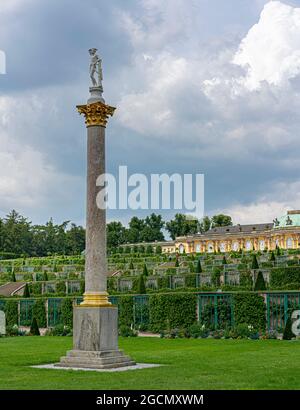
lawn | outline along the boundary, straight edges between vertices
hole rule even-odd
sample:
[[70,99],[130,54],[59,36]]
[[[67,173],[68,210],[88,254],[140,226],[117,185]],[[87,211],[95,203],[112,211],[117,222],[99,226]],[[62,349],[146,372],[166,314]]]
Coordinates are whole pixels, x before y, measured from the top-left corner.
[[263,341],[237,340],[192,339],[124,338],[120,338],[120,347],[138,362],[163,364],[163,367],[116,373],[108,373],[39,369],[30,368],[30,365],[56,362],[72,345],[72,339],[68,337],[16,337],[14,338],[0,338],[0,389],[161,389],[300,389],[300,342],[271,340]]

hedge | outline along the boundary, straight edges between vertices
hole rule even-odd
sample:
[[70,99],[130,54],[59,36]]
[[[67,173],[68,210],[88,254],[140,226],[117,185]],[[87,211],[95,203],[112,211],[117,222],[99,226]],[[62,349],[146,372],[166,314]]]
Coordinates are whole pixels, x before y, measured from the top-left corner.
[[62,303],[61,308],[61,313],[63,325],[67,326],[71,328],[73,327],[73,303],[72,299],[68,298],[65,298]]
[[119,322],[119,326],[123,325],[131,327],[133,324],[134,319],[133,314],[133,298],[129,296],[123,296],[118,298],[118,304]]
[[43,299],[39,299],[37,300],[36,300],[34,306],[33,304],[32,313],[32,317],[36,319],[39,327],[42,328],[47,327],[47,320],[46,313],[45,300]]
[[8,327],[11,327],[15,325],[18,325],[18,304],[17,302],[12,300],[8,300],[5,305],[6,323]]
[[149,297],[150,325],[151,330],[156,331],[166,330],[174,328],[187,328],[191,325],[196,322],[196,315],[197,297],[193,294],[164,294],[160,295],[152,295]]
[[300,266],[296,266],[298,267],[289,267],[275,268],[271,270],[270,280],[270,284],[271,288],[278,288],[282,286],[285,286],[289,284],[298,284],[298,288],[300,288]]
[[234,309],[234,317],[235,325],[243,324],[252,325],[256,329],[265,330],[266,326],[266,306],[264,302],[264,298],[258,294],[252,293],[243,293],[233,295]]

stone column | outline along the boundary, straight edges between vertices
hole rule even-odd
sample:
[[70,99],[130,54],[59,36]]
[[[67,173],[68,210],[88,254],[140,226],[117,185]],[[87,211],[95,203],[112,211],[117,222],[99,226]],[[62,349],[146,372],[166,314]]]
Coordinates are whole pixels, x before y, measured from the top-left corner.
[[104,208],[99,208],[97,204],[97,195],[101,188],[96,183],[98,176],[105,173],[105,129],[109,116],[113,115],[115,108],[106,105],[102,96],[102,86],[90,87],[91,96],[86,105],[77,106],[79,113],[84,115],[87,128],[87,202],[86,225],[86,251],[85,274],[85,288],[84,299],[80,306],[75,306],[73,313],[73,350],[69,351],[56,366],[62,367],[102,369],[123,367],[136,364],[118,348],[118,309],[109,302],[107,290],[106,230],[106,212]]
[[113,115],[115,108],[106,105],[101,95],[100,88],[96,94],[97,87],[91,87],[92,96],[88,101],[87,105],[77,106],[79,113],[84,115],[87,128],[87,201],[86,224],[86,246],[85,279],[85,287],[84,300],[81,305],[84,306],[111,306],[108,300],[107,287],[106,237],[106,209],[100,209],[97,205],[97,195],[100,189],[96,184],[97,179],[99,175],[105,174],[105,129],[107,122],[109,116]]

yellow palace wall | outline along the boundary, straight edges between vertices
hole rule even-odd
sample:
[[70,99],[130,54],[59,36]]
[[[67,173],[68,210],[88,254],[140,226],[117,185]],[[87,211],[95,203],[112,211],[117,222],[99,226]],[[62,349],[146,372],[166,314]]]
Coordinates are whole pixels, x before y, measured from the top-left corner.
[[162,251],[165,253],[172,253],[177,252],[181,253],[220,252],[239,251],[240,249],[245,250],[274,250],[276,245],[282,249],[295,249],[300,247],[300,228],[287,228],[283,229],[275,229],[265,232],[245,234],[224,234],[198,235],[183,237],[179,237],[172,243],[167,243],[162,245]]

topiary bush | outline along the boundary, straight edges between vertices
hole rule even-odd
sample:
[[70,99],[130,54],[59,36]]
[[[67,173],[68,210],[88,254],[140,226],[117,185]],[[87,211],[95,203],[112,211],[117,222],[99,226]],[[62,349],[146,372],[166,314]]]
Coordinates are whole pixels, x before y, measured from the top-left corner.
[[290,340],[294,338],[295,336],[293,332],[292,331],[292,322],[291,315],[289,315],[286,322],[283,335],[283,340]]
[[40,333],[37,321],[38,320],[34,317],[33,316],[32,322],[30,328],[30,332],[28,333],[32,336],[40,336]]
[[266,284],[263,275],[261,271],[259,271],[255,282],[254,291],[262,291],[266,290]]

